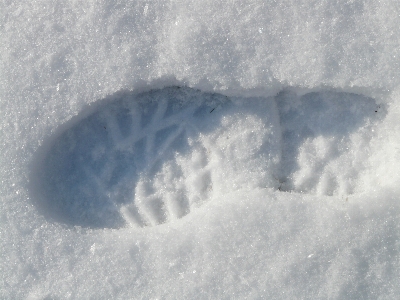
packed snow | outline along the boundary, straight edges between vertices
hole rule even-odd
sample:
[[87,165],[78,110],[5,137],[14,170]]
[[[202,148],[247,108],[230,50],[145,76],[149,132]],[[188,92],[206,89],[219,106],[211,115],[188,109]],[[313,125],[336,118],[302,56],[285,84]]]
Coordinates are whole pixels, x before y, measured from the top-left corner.
[[324,299],[397,299],[400,292],[400,31],[400,4],[396,1],[206,1],[3,1],[0,5],[0,196],[0,298],[9,299]]

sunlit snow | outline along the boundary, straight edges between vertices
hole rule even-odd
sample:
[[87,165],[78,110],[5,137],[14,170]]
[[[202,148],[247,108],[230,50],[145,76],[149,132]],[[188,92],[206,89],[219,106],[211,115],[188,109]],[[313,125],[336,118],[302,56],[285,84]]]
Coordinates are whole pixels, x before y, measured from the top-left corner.
[[3,1],[0,5],[0,252],[0,298],[9,299],[362,299],[397,299],[400,292],[400,66],[400,4],[396,1],[168,1]]

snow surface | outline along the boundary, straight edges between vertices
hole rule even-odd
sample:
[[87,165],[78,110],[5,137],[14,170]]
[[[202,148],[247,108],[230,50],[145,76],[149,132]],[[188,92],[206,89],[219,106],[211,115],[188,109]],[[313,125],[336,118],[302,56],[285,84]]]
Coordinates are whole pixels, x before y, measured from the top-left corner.
[[400,293],[400,58],[400,5],[398,1],[193,1],[5,1],[0,2],[0,182],[0,299],[156,299],[229,298],[310,299],[396,299]]

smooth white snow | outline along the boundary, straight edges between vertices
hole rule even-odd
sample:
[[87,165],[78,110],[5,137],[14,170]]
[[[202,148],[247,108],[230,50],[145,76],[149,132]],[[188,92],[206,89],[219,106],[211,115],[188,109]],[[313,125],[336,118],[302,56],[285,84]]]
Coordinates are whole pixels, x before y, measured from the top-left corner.
[[[398,184],[400,177],[400,4],[396,1],[168,1],[41,1],[5,1],[0,4],[0,227],[0,298],[11,299],[201,298],[346,299],[395,299],[400,292],[400,213]],[[143,134],[145,151],[140,151],[138,136]],[[196,109],[204,106],[208,109],[196,115]],[[139,117],[145,122],[135,125]]]

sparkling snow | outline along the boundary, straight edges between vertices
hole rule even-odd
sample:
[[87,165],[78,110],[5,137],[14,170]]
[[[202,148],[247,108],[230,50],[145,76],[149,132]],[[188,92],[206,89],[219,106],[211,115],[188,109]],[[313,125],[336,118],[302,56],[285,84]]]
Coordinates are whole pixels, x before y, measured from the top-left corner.
[[73,1],[6,1],[0,2],[0,229],[0,298],[11,299],[178,299],[264,298],[271,299],[396,299],[400,293],[400,31],[400,5],[397,1],[349,0],[329,1]]

